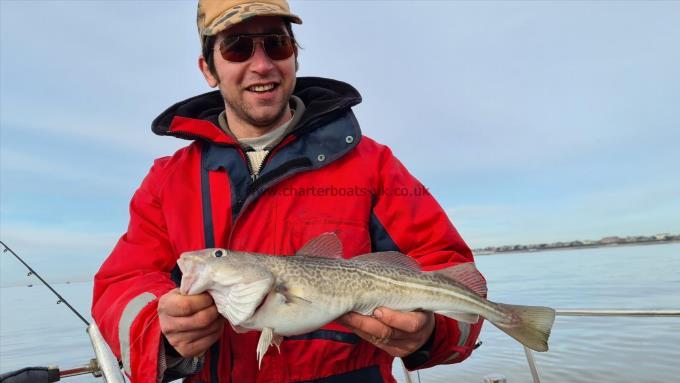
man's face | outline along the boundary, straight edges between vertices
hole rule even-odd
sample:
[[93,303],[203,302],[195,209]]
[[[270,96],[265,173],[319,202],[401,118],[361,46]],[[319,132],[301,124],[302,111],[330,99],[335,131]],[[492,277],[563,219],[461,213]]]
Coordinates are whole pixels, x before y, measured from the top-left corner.
[[260,41],[256,41],[255,53],[245,62],[229,62],[220,55],[219,45],[225,37],[243,34],[288,34],[281,17],[255,17],[230,27],[217,37],[214,54],[216,77],[208,72],[206,63],[201,59],[201,68],[210,86],[218,86],[224,99],[229,127],[245,124],[249,128],[255,128],[260,132],[264,133],[286,122],[291,117],[288,102],[295,86],[295,55],[283,60],[273,60],[267,56]]

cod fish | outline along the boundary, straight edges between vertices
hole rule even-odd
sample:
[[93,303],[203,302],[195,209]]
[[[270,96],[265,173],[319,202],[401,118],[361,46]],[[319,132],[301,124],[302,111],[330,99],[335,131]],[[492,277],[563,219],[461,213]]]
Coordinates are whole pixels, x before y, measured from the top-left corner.
[[521,306],[496,303],[486,300],[486,282],[471,262],[435,271],[424,272],[413,258],[397,252],[384,252],[370,253],[347,259],[342,258],[342,244],[334,233],[324,233],[309,242],[293,256],[277,256],[220,249],[209,249],[183,253],[177,262],[183,274],[180,287],[181,294],[198,294],[206,291],[212,296],[221,315],[225,316],[236,331],[261,330],[256,354],[259,364],[271,344],[279,346],[283,337],[304,334],[318,329],[348,312],[370,315],[380,306],[402,311],[428,310],[468,323],[476,323],[481,316],[524,345],[536,351],[548,351],[547,343],[556,312],[548,307]]

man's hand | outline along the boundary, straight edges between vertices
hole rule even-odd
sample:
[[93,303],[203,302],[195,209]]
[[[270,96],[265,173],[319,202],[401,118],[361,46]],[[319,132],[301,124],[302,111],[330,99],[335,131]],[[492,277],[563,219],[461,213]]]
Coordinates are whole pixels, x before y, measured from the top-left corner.
[[181,295],[178,289],[173,289],[159,299],[158,312],[161,330],[169,342],[182,357],[187,358],[201,355],[207,351],[210,346],[218,340],[223,330],[225,319],[219,314],[212,298],[208,293],[204,293],[196,295]]
[[363,339],[372,343],[377,347],[382,349],[394,357],[404,357],[416,351],[428,340],[434,329],[435,323],[433,312],[401,312],[392,310],[385,307],[380,307],[374,311],[373,316],[366,316],[352,312],[346,314],[339,318],[339,322],[353,331]]

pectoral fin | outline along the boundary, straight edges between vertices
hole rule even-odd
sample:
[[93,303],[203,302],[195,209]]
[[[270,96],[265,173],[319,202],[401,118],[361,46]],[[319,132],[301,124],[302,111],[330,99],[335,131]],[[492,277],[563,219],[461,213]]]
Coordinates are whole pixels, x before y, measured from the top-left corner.
[[247,283],[234,284],[231,288],[222,290],[211,290],[211,294],[217,305],[219,312],[228,319],[233,326],[237,326],[252,316],[257,308],[272,288],[274,281],[274,277],[270,274],[264,276],[260,279]]
[[285,303],[311,304],[312,302],[300,296],[293,293],[283,284],[276,285],[275,291],[280,294],[285,298]]
[[271,328],[263,328],[258,342],[257,349],[258,368],[261,368],[261,364],[262,360],[268,349],[270,345],[274,344],[280,352],[280,345],[283,339],[282,335],[275,334]]

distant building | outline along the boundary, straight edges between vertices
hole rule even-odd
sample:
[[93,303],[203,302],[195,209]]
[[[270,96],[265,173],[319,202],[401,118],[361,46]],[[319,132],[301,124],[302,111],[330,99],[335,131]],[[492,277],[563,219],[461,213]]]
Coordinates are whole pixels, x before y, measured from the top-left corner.
[[599,242],[602,244],[614,244],[622,242],[622,240],[620,237],[616,236],[609,236],[611,237],[606,237],[602,238]]
[[673,241],[680,241],[680,234],[661,233],[651,236],[631,236],[623,237],[615,236],[605,237],[599,240],[576,240],[568,242],[541,243],[537,243],[526,245],[519,244],[500,246],[488,246],[482,249],[477,249],[473,250],[475,254],[489,254],[505,252],[536,251],[549,249],[568,248],[574,248],[603,245],[630,244],[650,242]]

